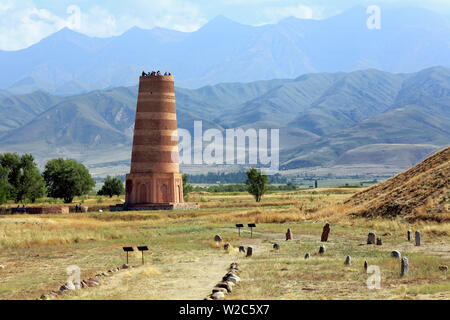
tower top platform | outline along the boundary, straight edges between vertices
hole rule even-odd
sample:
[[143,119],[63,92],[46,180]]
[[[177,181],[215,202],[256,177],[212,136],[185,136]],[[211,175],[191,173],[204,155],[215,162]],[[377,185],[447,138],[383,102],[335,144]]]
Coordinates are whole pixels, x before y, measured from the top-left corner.
[[153,81],[157,80],[162,81],[174,81],[174,76],[172,75],[141,75],[139,79],[140,83],[142,81]]

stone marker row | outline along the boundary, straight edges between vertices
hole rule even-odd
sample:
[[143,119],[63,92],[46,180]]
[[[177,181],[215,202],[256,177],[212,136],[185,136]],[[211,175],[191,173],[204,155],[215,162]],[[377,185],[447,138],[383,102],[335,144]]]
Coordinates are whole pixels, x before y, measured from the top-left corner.
[[[60,287],[59,290],[52,290],[49,294],[45,294],[41,295],[40,300],[49,300],[55,298],[63,293],[75,290],[98,286],[100,284],[99,280],[104,277],[107,277],[108,275],[106,272],[96,274],[94,278],[90,278],[83,280],[80,282],[67,282]],[[119,267],[111,269],[107,272],[110,274],[120,271]],[[125,264],[122,265],[122,269],[127,269],[132,267],[126,264]]]
[[[421,235],[420,231],[416,231],[415,234],[415,244],[416,246],[420,246],[421,244]],[[407,232],[407,237],[408,241],[411,241],[412,237],[412,232],[413,231],[409,230]]]
[[[253,248],[252,246],[248,246],[246,250],[242,244],[240,247],[239,245],[239,252],[246,253],[246,257],[248,257],[252,256],[253,252]],[[232,247],[230,243],[229,244],[228,242],[224,244],[223,248],[227,251],[231,251]],[[219,235],[215,235],[214,240],[217,242],[222,242],[223,240],[221,236]],[[279,250],[279,245],[278,248]]]
[[[367,243],[368,244],[375,244],[375,237],[376,239],[376,245],[382,245],[382,238],[380,237],[376,238],[376,237],[375,233],[371,232],[368,234]],[[415,234],[415,244],[416,246],[420,246],[421,244],[421,235],[420,231],[416,231]],[[409,230],[407,232],[407,238],[409,242],[411,239],[412,232],[413,231]]]
[[229,268],[228,271],[219,283],[217,283],[213,289],[211,294],[204,299],[207,300],[219,300],[224,299],[226,295],[232,292],[234,286],[238,284],[241,280],[239,276],[238,276],[240,272],[238,263],[232,263]]

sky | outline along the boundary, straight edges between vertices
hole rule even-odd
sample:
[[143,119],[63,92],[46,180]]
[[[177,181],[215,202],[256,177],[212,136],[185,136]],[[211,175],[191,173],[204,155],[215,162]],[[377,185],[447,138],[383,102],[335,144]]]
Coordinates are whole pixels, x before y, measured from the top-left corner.
[[372,5],[384,6],[415,7],[421,7],[450,16],[450,0],[444,0],[334,0],[153,0],[0,0],[0,50],[17,50],[25,48],[37,42],[55,32],[65,27],[90,36],[105,37],[119,35],[134,26],[146,29],[160,27],[187,32],[194,31],[218,15],[223,15],[235,21],[245,24],[256,26],[271,23],[275,23],[284,18],[291,16],[304,19],[325,19],[357,5],[367,6]]

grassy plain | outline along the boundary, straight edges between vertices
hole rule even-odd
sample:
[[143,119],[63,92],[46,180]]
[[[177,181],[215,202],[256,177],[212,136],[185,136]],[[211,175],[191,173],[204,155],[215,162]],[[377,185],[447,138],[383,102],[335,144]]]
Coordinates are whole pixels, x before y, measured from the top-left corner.
[[[348,215],[351,210],[342,203],[358,190],[354,188],[338,188],[301,191],[283,191],[268,193],[258,205],[247,193],[193,193],[188,201],[200,203],[200,210],[129,212],[117,213],[99,212],[58,215],[0,215],[0,266],[0,299],[34,299],[52,290],[56,290],[67,280],[66,268],[71,265],[80,266],[82,280],[126,262],[122,246],[148,245],[150,249],[145,255],[145,265],[141,266],[141,255],[137,252],[130,255],[130,263],[134,268],[117,272],[101,280],[101,285],[61,295],[57,299],[203,299],[226,272],[227,266],[232,262],[240,262],[242,281],[226,299],[450,299],[450,282],[445,271],[439,271],[439,265],[450,265],[450,223],[418,222],[411,224],[398,219],[365,219]],[[381,271],[381,290],[369,290],[365,284],[369,276],[362,267],[365,260],[371,265],[378,265]],[[410,271],[408,277],[400,278],[400,261],[390,257],[391,250],[398,250],[409,259]],[[324,256],[318,255],[322,227],[326,221],[331,223],[331,232]],[[422,231],[423,245],[419,247],[405,240],[407,229]],[[236,223],[257,223],[252,239],[246,227],[239,237],[234,227]],[[383,246],[366,245],[367,234],[372,231],[383,238]],[[254,257],[246,258],[236,250],[239,245],[254,245]],[[227,251],[213,241],[214,234],[219,234],[234,247]],[[288,227],[294,232],[294,240],[286,242],[283,237]],[[352,257],[352,263],[346,267],[343,262],[348,254]],[[271,248],[274,242],[280,243],[281,250],[275,251]],[[119,202],[117,198],[111,200],[104,197],[100,203]],[[85,204],[98,202],[98,198],[86,199]],[[312,254],[309,260],[303,259],[306,252]]]

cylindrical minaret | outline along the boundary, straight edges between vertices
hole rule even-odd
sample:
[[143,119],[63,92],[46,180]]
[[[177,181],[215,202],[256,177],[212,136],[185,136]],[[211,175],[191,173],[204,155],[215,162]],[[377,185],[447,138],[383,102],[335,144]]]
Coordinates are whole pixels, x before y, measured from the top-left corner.
[[146,204],[165,204],[183,202],[182,179],[179,169],[178,156],[178,141],[174,83],[173,75],[148,76],[143,74],[140,78],[131,161],[131,171],[126,178],[126,202],[128,206],[137,205],[141,207]]

